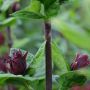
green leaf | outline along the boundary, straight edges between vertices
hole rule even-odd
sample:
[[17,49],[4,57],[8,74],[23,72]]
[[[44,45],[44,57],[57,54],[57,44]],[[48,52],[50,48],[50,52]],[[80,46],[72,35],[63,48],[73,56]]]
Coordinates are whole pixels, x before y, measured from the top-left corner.
[[2,11],[6,11],[15,1],[16,0],[3,0],[3,4],[1,8]]
[[11,17],[12,18],[9,18],[1,22],[0,21],[0,26],[8,26],[14,23],[15,22],[15,18]]
[[90,45],[89,47],[90,43],[90,37],[87,32],[83,30],[80,26],[70,23],[67,22],[60,19],[56,20],[58,19],[54,19],[52,22],[53,26],[57,29],[56,30],[62,33],[66,39],[75,44],[81,48],[89,49],[90,51]]
[[59,3],[55,2],[54,4],[50,5],[50,7],[46,10],[45,15],[46,13],[46,17],[50,18],[51,17],[57,15],[59,10]]
[[45,10],[49,8],[50,6],[51,5],[58,0],[39,0],[40,2],[44,4]]
[[[45,42],[44,42],[39,49],[33,59],[33,61],[30,67],[30,68],[34,69],[34,75],[32,76],[37,77],[39,78],[39,77],[43,79],[44,77],[45,79]],[[54,70],[57,72],[58,72],[59,76],[60,75],[69,71],[70,70],[68,65],[61,54],[61,52],[60,52],[58,47],[57,47],[55,43],[53,43],[52,46],[52,56],[54,64],[57,66],[58,70]]]
[[0,9],[2,4],[2,2],[4,1],[0,0]]
[[23,10],[19,10],[21,11],[18,11],[12,14],[12,16],[23,19],[30,19],[28,18],[36,19],[40,19],[44,17],[40,14],[33,12]]
[[11,84],[20,85],[24,85],[22,86],[26,87],[27,90],[33,90],[31,86],[30,87],[30,83],[32,83],[38,80],[39,80],[39,79],[32,77],[19,75],[15,75],[7,73],[8,74],[0,74],[0,85],[10,83]]
[[58,69],[54,71],[60,75],[69,71],[70,69],[68,64],[67,61],[65,61],[59,49],[55,43],[52,43],[52,58],[54,63]]
[[[27,59],[26,57],[27,64],[27,68],[30,66],[33,61],[33,54],[32,54],[28,52]],[[20,50],[21,50],[21,51],[23,54],[27,52],[26,51],[21,49],[13,48],[11,48],[10,51],[10,56],[12,57],[14,52]]]
[[86,78],[85,76],[74,71],[71,71],[67,73],[61,75],[59,80],[60,82],[60,90],[68,90],[74,85],[83,85],[87,79]]
[[[13,82],[14,82],[18,81],[19,83],[19,81],[23,83],[24,81],[29,82],[30,80],[30,82],[35,80],[37,79],[30,77],[26,77],[25,75],[25,77],[21,75],[15,75],[7,73],[8,74],[0,74],[0,84],[2,84],[6,82],[8,81],[6,80]],[[13,81],[13,79],[15,80],[17,81]]]
[[57,0],[39,0],[42,4],[43,2],[44,8],[44,12],[46,16],[46,18],[49,18],[58,14],[59,8],[59,1]]
[[90,73],[89,68],[82,68],[84,69],[77,70],[77,72],[86,76],[89,81],[90,79]]
[[34,19],[40,19],[44,17],[40,12],[41,8],[41,3],[40,2],[35,0],[35,1],[32,0],[30,4],[30,5],[23,9],[12,14],[12,16],[25,19],[33,18]]
[[36,0],[32,0],[30,3],[30,5],[24,9],[27,11],[38,13],[40,13],[41,7],[41,3],[40,2]]
[[34,77],[46,78],[45,77],[45,54],[44,56],[45,48],[45,42],[44,42],[39,49],[34,57],[33,62],[31,66],[31,69],[32,67],[35,71]]

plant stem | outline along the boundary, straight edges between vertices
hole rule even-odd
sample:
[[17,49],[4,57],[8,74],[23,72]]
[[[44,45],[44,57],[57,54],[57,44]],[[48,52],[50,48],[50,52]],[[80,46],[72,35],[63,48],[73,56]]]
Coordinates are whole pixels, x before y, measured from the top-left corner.
[[9,50],[12,46],[13,42],[12,41],[11,34],[11,30],[9,26],[6,28],[6,31],[8,39],[8,44]]
[[[6,30],[8,42],[8,45],[9,49],[12,47],[13,43],[11,35],[11,30],[10,26],[7,26]],[[9,18],[9,15],[10,11],[8,9],[6,13],[6,18]]]
[[52,62],[51,49],[51,26],[50,22],[46,21],[45,22],[45,35],[46,43],[45,48],[45,52],[46,66],[46,90],[52,90]]

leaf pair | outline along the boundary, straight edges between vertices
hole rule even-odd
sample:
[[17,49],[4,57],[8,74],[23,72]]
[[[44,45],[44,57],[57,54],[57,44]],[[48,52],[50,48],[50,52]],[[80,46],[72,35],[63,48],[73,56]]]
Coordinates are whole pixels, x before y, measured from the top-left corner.
[[25,19],[31,18],[36,19],[43,19],[50,18],[58,13],[59,7],[59,2],[56,1],[58,0],[32,0],[30,3],[30,5],[23,9],[12,14],[12,16],[13,16]]

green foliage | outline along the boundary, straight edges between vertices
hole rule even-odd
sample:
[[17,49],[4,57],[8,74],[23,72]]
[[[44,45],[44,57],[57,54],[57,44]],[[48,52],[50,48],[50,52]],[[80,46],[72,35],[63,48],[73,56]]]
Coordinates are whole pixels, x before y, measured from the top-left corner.
[[55,43],[52,43],[52,57],[53,61],[57,68],[58,69],[54,71],[61,75],[62,74],[67,72],[71,69],[70,68],[67,62],[68,61],[65,61],[59,49]]
[[43,2],[45,9],[48,9],[50,5],[51,5],[58,0],[38,0],[41,1],[42,4]]
[[41,3],[40,2],[35,0],[36,1],[31,1],[30,5],[25,8],[22,10],[16,12],[12,14],[13,16],[25,19],[26,17],[27,19],[30,18],[39,19],[45,17],[40,13],[41,7]]
[[[0,79],[1,81],[0,81],[0,84],[6,83],[8,80],[9,82],[15,82],[13,81],[13,78],[14,80],[17,80],[15,81],[16,82],[17,81],[20,82],[21,84],[24,84],[24,82],[30,82],[36,79],[31,77],[25,77],[21,75],[13,75],[13,74],[0,74]],[[22,82],[22,83],[21,82]],[[18,84],[19,84],[19,83]]]
[[76,71],[81,74],[82,74],[87,77],[88,81],[90,79],[90,75],[89,68],[84,68]]
[[[90,45],[89,47],[90,42],[90,38],[88,33],[83,30],[82,28],[77,25],[68,23],[62,20],[55,20],[54,19],[53,24],[57,29],[60,33],[62,33],[65,37],[66,38],[71,42],[77,45],[82,48],[85,48],[90,50]],[[59,23],[59,21],[60,21],[60,22]],[[85,43],[85,44],[84,45],[84,43]]]
[[68,90],[74,85],[83,85],[87,79],[86,78],[85,76],[74,71],[72,71],[67,73],[66,73],[62,75],[61,74],[60,81],[60,90]]
[[53,3],[55,4],[50,5],[48,9],[47,9],[45,13],[46,13],[47,18],[51,18],[53,16],[57,15],[59,10],[60,6],[58,2]]
[[33,90],[29,84],[31,82],[36,80],[36,78],[34,78],[26,76],[19,75],[7,74],[0,74],[0,85],[7,83],[10,83],[18,85],[24,85],[27,89],[28,90]]
[[24,10],[20,10],[22,11],[18,11],[12,14],[14,16],[18,18],[27,19],[31,18],[36,19],[40,19],[44,17],[42,15],[37,13]]
[[[44,0],[40,0],[40,3],[39,0],[33,0],[35,1],[32,0],[30,3],[30,5],[24,9],[19,11],[12,14],[13,16],[21,18],[19,17],[23,18],[21,17],[25,18],[23,19],[28,18],[41,19],[41,18],[45,19],[50,18],[53,16],[57,15],[59,10],[59,2],[56,1],[58,0],[46,0],[42,1]],[[41,4],[41,3],[43,3],[42,7]],[[43,9],[44,6],[44,11]]]
[[13,24],[14,24],[15,20],[15,18],[13,17],[6,19],[1,22],[0,21],[0,26],[1,26],[5,27],[3,26],[9,26]]
[[45,46],[45,42],[44,42],[39,49],[33,59],[32,65],[30,67],[34,69],[35,72],[34,77],[45,78],[45,60],[44,56]]
[[39,13],[41,9],[41,3],[40,2],[36,0],[32,0],[29,6],[24,9],[31,12],[34,12],[37,13],[35,12]]

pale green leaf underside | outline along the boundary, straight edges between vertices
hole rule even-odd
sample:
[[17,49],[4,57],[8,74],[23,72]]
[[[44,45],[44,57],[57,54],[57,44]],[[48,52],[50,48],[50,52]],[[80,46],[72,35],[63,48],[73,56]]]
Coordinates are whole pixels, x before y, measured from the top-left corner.
[[53,21],[52,19],[52,23],[55,28],[58,28],[56,30],[60,32],[64,35],[65,38],[68,38],[66,39],[73,43],[82,48],[89,49],[90,51],[90,38],[88,34],[80,27],[78,25],[72,24],[60,19],[56,20],[58,19],[54,19]]

